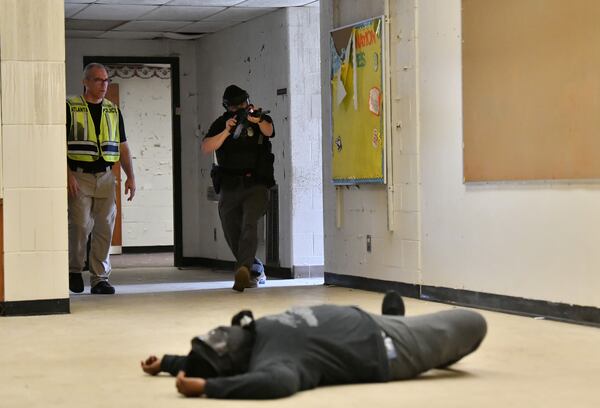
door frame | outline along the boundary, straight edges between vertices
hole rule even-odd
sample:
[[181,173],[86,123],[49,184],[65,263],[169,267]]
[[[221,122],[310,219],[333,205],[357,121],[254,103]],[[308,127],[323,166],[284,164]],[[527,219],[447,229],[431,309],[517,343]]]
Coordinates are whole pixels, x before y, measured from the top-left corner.
[[181,132],[180,99],[180,78],[179,57],[173,57],[104,56],[83,56],[83,66],[93,62],[109,65],[110,64],[123,64],[127,63],[140,64],[169,64],[171,72],[171,101],[172,133],[172,155],[173,177],[173,195],[174,261],[174,266],[182,266],[183,252],[182,206],[182,187],[181,164]]
[[[116,180],[116,216],[110,249],[110,255],[122,253],[122,214],[121,185],[121,169],[120,162],[116,162],[112,167],[112,172]],[[119,83],[110,83],[108,86],[108,90],[105,97],[119,107],[120,107]],[[115,93],[115,88],[116,90],[116,96]]]

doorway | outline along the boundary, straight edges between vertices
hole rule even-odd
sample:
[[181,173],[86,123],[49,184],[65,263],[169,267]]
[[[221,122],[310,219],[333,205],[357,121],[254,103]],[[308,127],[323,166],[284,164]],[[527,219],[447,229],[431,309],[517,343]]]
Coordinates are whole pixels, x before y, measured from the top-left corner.
[[[120,202],[121,192],[117,198],[118,213],[111,253],[131,252],[174,251],[174,265],[178,267],[182,256],[181,183],[181,128],[179,110],[180,97],[179,86],[179,59],[172,57],[109,57],[87,56],[83,60],[84,66],[91,62],[98,62],[107,66],[112,81],[107,98],[120,105],[123,111],[127,137],[133,154],[137,188],[136,197],[132,203]],[[117,177],[120,184],[120,169],[113,168]],[[139,202],[143,209],[134,206]],[[123,189],[119,183],[119,193]]]
[[[116,203],[117,211],[111,245],[110,254],[122,254],[122,219],[121,188],[121,167],[119,162],[117,162],[112,166],[112,171],[116,179]],[[111,83],[109,85],[107,93],[105,97],[119,107],[120,107],[119,89],[119,83]]]

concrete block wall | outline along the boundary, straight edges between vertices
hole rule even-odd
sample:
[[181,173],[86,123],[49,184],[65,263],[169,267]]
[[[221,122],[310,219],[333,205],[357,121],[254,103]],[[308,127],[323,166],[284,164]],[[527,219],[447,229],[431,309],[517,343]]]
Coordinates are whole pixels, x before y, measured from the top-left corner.
[[[391,1],[390,14],[390,47],[392,51],[387,60],[391,75],[390,91],[392,99],[391,116],[392,162],[394,199],[394,232],[388,231],[387,213],[388,209],[386,185],[361,185],[357,187],[342,187],[337,190],[331,183],[331,118],[329,30],[385,14],[384,1],[365,2],[356,0],[321,1],[321,47],[323,104],[322,108],[323,128],[323,178],[325,249],[325,271],[339,274],[410,283],[419,283],[421,278],[420,241],[418,150],[417,136],[416,69],[414,64],[415,44],[414,18],[409,12],[414,1]],[[338,198],[341,204],[341,228],[337,228],[336,223]],[[371,236],[371,252],[367,252],[367,235]]]
[[289,27],[288,36],[290,60],[290,121],[292,176],[292,250],[294,267],[307,266],[323,266],[323,261],[322,153],[320,67],[320,52],[319,33],[317,29],[319,22],[319,7],[295,7],[287,9]]
[[[274,121],[276,135],[272,140],[275,163],[275,177],[279,190],[279,222],[280,228],[279,253],[281,266],[292,267],[291,229],[292,187],[292,166],[290,132],[290,80],[288,32],[288,16],[286,10],[279,10],[198,40],[196,49],[198,69],[197,77],[198,91],[197,129],[193,148],[199,150],[201,142],[211,124],[223,111],[221,104],[223,91],[229,84],[236,84],[249,92],[251,101],[257,105],[270,110]],[[196,194],[199,205],[194,215],[203,225],[189,249],[189,256],[234,260],[224,239],[216,203],[206,198],[206,192],[211,183],[209,174],[213,156],[202,156],[196,163],[197,169]],[[287,88],[289,93],[277,96],[277,89]],[[264,246],[260,246],[258,254],[264,260]]]
[[[271,111],[277,136],[272,140],[275,157],[275,176],[279,190],[279,254],[281,267],[301,268],[301,275],[311,274],[311,266],[320,267],[323,263],[321,168],[320,75],[318,28],[319,7],[295,7],[277,11],[199,40],[197,49],[199,94],[197,142],[199,146],[212,121],[224,111],[220,105],[223,90],[227,85],[235,83],[248,91],[253,102]],[[232,260],[232,255],[224,240],[217,210],[217,203],[206,200],[206,190],[210,183],[209,171],[213,157],[205,157],[199,163],[199,201],[205,200],[198,215],[206,226],[200,233],[199,244],[195,246],[196,256]],[[259,247],[258,257],[264,257],[264,248]],[[287,89],[285,94],[277,95],[277,90]]]
[[2,108],[1,136],[2,140],[2,186],[4,230],[4,302],[68,299],[68,267],[65,117],[65,77],[64,26],[55,22],[64,20],[64,5],[62,0],[4,0],[0,9],[0,65]]
[[390,135],[392,142],[392,158],[394,201],[394,221],[396,228],[394,234],[399,241],[400,269],[404,278],[412,277],[411,283],[420,283],[422,279],[421,272],[421,240],[419,146],[419,109],[417,87],[418,68],[416,64],[417,44],[415,20],[416,0],[398,0],[390,2],[389,19],[389,51],[387,65],[389,66],[391,111],[390,128]]

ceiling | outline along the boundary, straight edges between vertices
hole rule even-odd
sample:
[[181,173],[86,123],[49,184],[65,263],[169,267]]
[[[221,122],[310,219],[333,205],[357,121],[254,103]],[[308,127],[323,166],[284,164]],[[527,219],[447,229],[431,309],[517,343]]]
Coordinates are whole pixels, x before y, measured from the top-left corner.
[[292,7],[319,7],[319,0],[65,0],[65,10],[66,38],[123,39],[152,39],[159,38],[182,39],[194,39],[250,20],[281,8]]

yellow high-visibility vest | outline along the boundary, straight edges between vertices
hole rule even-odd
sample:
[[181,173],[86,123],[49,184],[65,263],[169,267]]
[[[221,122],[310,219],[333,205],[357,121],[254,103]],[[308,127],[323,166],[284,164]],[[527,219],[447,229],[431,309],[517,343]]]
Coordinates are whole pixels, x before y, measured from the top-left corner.
[[71,127],[68,132],[67,143],[68,157],[73,160],[87,162],[92,162],[97,160],[101,157],[107,162],[118,162],[120,157],[119,148],[120,141],[119,120],[119,115],[117,106],[108,100],[103,98],[102,105],[102,112],[100,126],[100,132],[97,134],[87,103],[82,96],[77,96],[66,99],[70,109],[71,119]]

